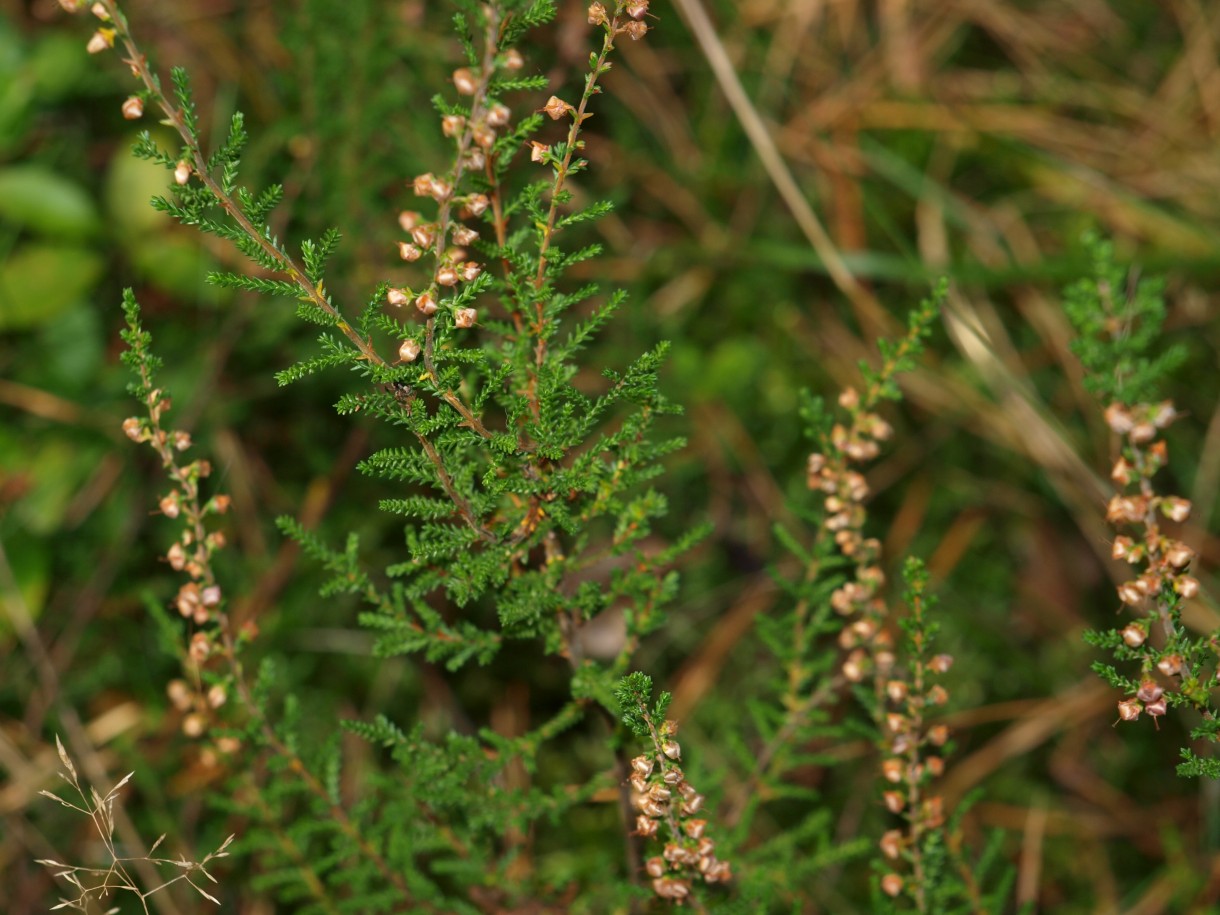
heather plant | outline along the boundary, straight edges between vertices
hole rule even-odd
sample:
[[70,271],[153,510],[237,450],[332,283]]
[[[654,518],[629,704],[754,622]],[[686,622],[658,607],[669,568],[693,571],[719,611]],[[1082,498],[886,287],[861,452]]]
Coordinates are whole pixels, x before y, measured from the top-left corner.
[[[780,596],[736,639],[750,675],[721,686],[701,721],[653,683],[700,628],[666,618],[675,603],[715,602],[683,590],[675,568],[707,535],[686,504],[671,514],[662,470],[685,443],[673,430],[719,431],[712,413],[687,422],[662,391],[666,343],[629,360],[601,361],[589,349],[615,325],[652,326],[657,314],[628,312],[624,291],[598,288],[611,265],[588,231],[616,218],[583,182],[591,163],[633,181],[586,130],[618,46],[665,24],[643,0],[595,3],[579,13],[597,39],[591,49],[559,48],[563,67],[590,55],[579,86],[563,89],[541,74],[533,39],[541,33],[572,43],[549,1],[455,2],[454,42],[429,59],[446,74],[425,131],[416,131],[420,99],[399,96],[378,69],[398,52],[381,29],[370,29],[368,58],[339,75],[360,84],[361,117],[340,117],[333,69],[306,66],[291,82],[350,174],[303,189],[296,177],[256,188],[246,176],[280,166],[280,141],[306,164],[319,152],[287,126],[249,137],[241,114],[218,118],[197,101],[185,68],[163,81],[114,0],[98,0],[90,52],[121,56],[137,83],[117,113],[137,124],[157,119],[173,133],[143,132],[134,151],[170,176],[154,207],[208,237],[211,285],[258,315],[251,336],[284,336],[288,311],[319,335],[303,358],[275,347],[277,385],[304,391],[286,425],[313,430],[324,398],[356,433],[350,440],[389,526],[350,496],[325,526],[310,503],[278,518],[278,528],[326,578],[315,601],[293,597],[260,616],[235,581],[238,485],[181,408],[176,367],[151,340],[189,321],[129,289],[123,296],[125,356],[143,413],[121,424],[126,437],[152,450],[165,486],[155,500],[165,538],[154,547],[177,583],[143,600],[159,643],[178,668],[166,683],[160,747],[180,748],[181,773],[138,772],[130,783],[156,793],[172,779],[210,857],[187,851],[173,860],[113,840],[120,787],[69,808],[99,824],[101,867],[42,861],[64,885],[64,906],[93,904],[119,893],[171,912],[185,884],[220,904],[257,897],[280,910],[469,912],[820,911],[1010,912],[1014,870],[1001,832],[980,843],[969,798],[944,790],[954,762],[949,716],[981,693],[983,651],[974,659],[920,562],[882,548],[875,461],[924,444],[895,431],[893,414],[948,296],[943,284],[834,403],[807,396],[800,414],[814,448],[774,531],[786,554],[770,572]],[[1186,500],[1157,494],[1151,479],[1167,458],[1159,431],[1179,415],[1152,393],[1179,357],[1145,358],[1160,336],[1158,288],[1127,281],[1099,247],[1094,276],[1065,297],[1084,338],[1079,351],[1125,452],[1110,520],[1126,527],[1114,550],[1140,573],[1118,595],[1140,618],[1095,640],[1140,671],[1098,668],[1124,694],[1119,717],[1162,719],[1171,704],[1203,714],[1196,738],[1215,739],[1207,689],[1216,646],[1182,624],[1182,601],[1198,591],[1191,548],[1161,526],[1188,513]],[[305,619],[362,626],[355,662],[371,674],[353,686],[349,666],[321,661],[311,680],[293,640]],[[307,0],[296,22],[313,61],[327,59],[326,28],[339,6]],[[356,160],[394,170],[395,129],[427,165],[399,174],[392,190],[357,176]],[[845,289],[870,328],[889,321],[854,279]],[[794,421],[743,447],[801,448]],[[732,264],[720,282],[764,298],[749,265]],[[649,247],[676,296],[691,277]],[[382,9],[353,0],[352,16],[375,26]],[[1218,774],[1188,749],[1184,774]],[[284,462],[304,465],[329,450],[324,441]],[[733,396],[755,396],[744,373],[730,372]],[[683,194],[668,186],[653,202],[682,209]],[[680,345],[720,330],[711,316]],[[904,569],[905,600],[892,597],[897,568]],[[317,224],[347,207],[340,229]]]
[[1192,506],[1189,499],[1160,491],[1154,478],[1169,465],[1169,449],[1162,432],[1181,417],[1171,401],[1156,396],[1166,374],[1182,362],[1186,353],[1179,346],[1155,351],[1161,340],[1165,315],[1163,282],[1131,275],[1117,263],[1112,244],[1093,237],[1086,240],[1093,257],[1093,274],[1071,286],[1064,295],[1065,308],[1080,335],[1073,347],[1089,374],[1087,385],[1103,404],[1106,424],[1118,443],[1118,454],[1109,474],[1116,491],[1107,504],[1106,521],[1116,529],[1111,556],[1139,574],[1116,585],[1120,606],[1135,619],[1109,631],[1089,633],[1089,642],[1112,653],[1115,659],[1138,667],[1134,677],[1109,662],[1095,661],[1096,672],[1125,695],[1117,702],[1120,721],[1133,722],[1145,715],[1157,722],[1172,707],[1192,709],[1200,719],[1190,734],[1206,751],[1202,757],[1191,747],[1183,747],[1179,775],[1220,778],[1220,768],[1209,749],[1220,731],[1212,695],[1220,646],[1216,632],[1194,635],[1183,621],[1183,603],[1199,597],[1201,583],[1191,572],[1198,555],[1183,539],[1182,525],[1190,518]]
[[[246,676],[241,654],[250,629],[235,633],[213,560],[225,538],[203,522],[229,505],[227,495],[200,496],[208,461],[177,462],[191,438],[163,425],[172,403],[153,377],[158,366],[132,294],[126,296],[128,360],[148,416],[123,423],[129,438],[153,446],[174,488],[160,500],[161,513],[184,524],[165,559],[187,577],[173,603],[191,627],[182,680],[169,684],[187,735],[205,741],[211,756],[253,756],[270,776],[255,785],[236,776],[230,813],[260,823],[233,847],[261,858],[259,884],[311,910],[468,910],[566,894],[569,882],[596,872],[612,898],[632,897],[636,871],[590,858],[556,872],[530,867],[542,819],[554,824],[601,790],[626,792],[627,769],[613,752],[570,786],[532,777],[551,744],[601,714],[604,729],[618,716],[612,685],[629,669],[638,641],[659,625],[678,584],[671,562],[703,534],[697,527],[661,550],[647,540],[667,502],[646,484],[681,439],[653,440],[654,418],[677,411],[656,386],[663,344],[608,377],[600,392],[576,385],[577,355],[623,301],[621,293],[597,301],[578,322],[568,314],[598,295],[597,286],[565,283],[570,268],[597,255],[597,245],[567,246],[564,233],[609,211],[606,202],[574,207],[570,181],[584,169],[582,130],[617,40],[644,38],[648,3],[633,1],[588,10],[602,39],[573,105],[554,95],[541,109],[514,121],[506,97],[543,88],[544,78],[524,75],[523,36],[555,15],[551,3],[460,4],[456,24],[466,63],[451,74],[456,100],[435,99],[442,132],[451,140],[453,161],[447,172],[418,174],[406,183],[426,209],[399,214],[404,281],[382,282],[357,309],[337,303],[326,280],[326,263],[341,242],[337,229],[288,251],[268,222],[284,188],[249,189],[238,184],[246,137],[242,115],[234,114],[227,137],[207,155],[186,73],[176,68],[167,93],[114,3],[98,2],[91,53],[119,47],[141,86],[121,107],[133,121],[155,108],[178,134],[180,148],[164,150],[145,132],[134,151],[172,173],[172,193],[153,202],[181,222],[231,243],[252,262],[247,273],[213,272],[211,283],[294,300],[298,317],[322,327],[318,353],[277,373],[280,384],[297,383],[322,370],[346,369],[359,384],[335,408],[388,423],[405,441],[367,456],[359,468],[399,494],[379,506],[406,519],[405,556],[375,576],[364,568],[356,535],[336,547],[287,516],[279,526],[332,575],[322,596],[357,595],[378,657],[416,654],[450,671],[490,663],[507,646],[526,641],[569,667],[569,698],[540,725],[512,738],[488,730],[431,739],[417,723],[346,721],[346,729],[389,751],[393,765],[366,778],[354,803],[340,803],[343,758],[336,740],[315,746],[301,736],[301,709],[268,660],[254,679]],[[581,633],[602,614],[620,614],[624,631],[613,651],[591,658]],[[567,127],[552,143],[537,139],[547,117]],[[708,883],[730,878],[727,865],[703,873]],[[656,893],[673,897],[676,880],[655,880]],[[590,579],[591,567],[611,567],[605,582]]]

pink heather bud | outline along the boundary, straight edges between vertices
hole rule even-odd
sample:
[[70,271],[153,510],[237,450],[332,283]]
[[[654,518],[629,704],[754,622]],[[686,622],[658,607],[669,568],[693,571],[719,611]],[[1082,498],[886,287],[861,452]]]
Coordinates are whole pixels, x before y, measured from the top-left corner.
[[452,232],[452,238],[455,243],[461,245],[469,245],[478,238],[478,232],[463,225],[454,225]]
[[424,292],[416,298],[415,303],[416,308],[424,315],[430,316],[436,312],[438,307],[436,302],[430,293]]
[[203,734],[206,728],[206,719],[198,713],[193,712],[184,717],[182,724],[182,730],[185,735],[190,738],[198,738]]
[[115,33],[113,29],[102,28],[94,33],[87,44],[86,49],[89,54],[95,54],[103,52],[113,47]]
[[949,698],[947,690],[941,684],[934,684],[928,691],[926,695],[926,702],[930,705],[936,706],[945,704]]
[[607,11],[601,2],[595,2],[588,7],[588,22],[592,25],[606,25],[609,21]]
[[429,224],[421,224],[414,227],[411,231],[413,241],[422,249],[427,249],[431,247],[434,237],[433,227]]
[[886,715],[886,724],[889,731],[894,734],[899,734],[905,732],[907,725],[907,721],[905,717],[898,713],[891,712]]
[[475,325],[477,318],[477,310],[473,308],[460,308],[455,311],[454,316],[454,322],[456,327],[461,328],[470,328]]
[[1190,515],[1192,506],[1190,501],[1181,497],[1171,496],[1161,500],[1160,508],[1162,512],[1166,517],[1175,522],[1182,522],[1188,519]]
[[556,96],[552,95],[544,107],[540,111],[546,114],[554,120],[558,120],[570,112],[576,111],[573,106],[565,102]]
[[182,545],[176,542],[171,547],[167,553],[167,559],[172,568],[176,571],[180,571],[185,567],[187,558],[186,553]]
[[483,194],[474,194],[466,198],[466,208],[473,216],[478,216],[485,212],[490,204],[489,198]]
[[904,770],[904,764],[901,759],[893,758],[883,760],[882,767],[882,773],[884,778],[888,781],[894,783],[898,783],[903,780]]
[[951,655],[945,654],[938,654],[933,657],[929,663],[929,667],[935,672],[941,674],[947,673],[950,669],[953,663],[953,659]]
[[172,435],[174,448],[180,452],[187,450],[191,447],[191,438],[189,433],[181,430],[175,430]]
[[460,68],[454,72],[452,77],[455,87],[460,95],[474,95],[478,88],[478,83],[474,72],[468,68]]
[[482,273],[482,268],[477,262],[471,261],[467,261],[461,265],[461,274],[463,280],[470,282],[477,278]]
[[697,794],[683,802],[681,809],[684,815],[688,816],[692,816],[701,810],[705,802],[704,796]]
[[178,492],[174,491],[162,498],[159,503],[159,507],[162,513],[167,517],[172,519],[178,517],[180,509],[179,496]]
[[664,772],[662,776],[663,780],[667,785],[674,786],[680,786],[684,785],[684,776],[680,767],[674,766]]
[[448,198],[452,192],[452,187],[450,183],[441,179],[433,179],[430,189],[430,196],[437,201],[442,201]]
[[1117,536],[1113,542],[1111,555],[1114,560],[1126,560],[1129,562],[1139,561],[1133,555],[1135,545],[1133,539],[1127,536]]
[[904,883],[903,878],[899,875],[895,873],[888,873],[881,879],[881,886],[883,891],[890,897],[897,897],[903,891]]
[[461,132],[465,125],[466,121],[465,117],[457,114],[450,114],[442,117],[442,131],[445,137],[455,137]]
[[679,903],[690,894],[690,886],[687,881],[675,878],[663,877],[653,881],[654,892],[661,898],[674,900]]
[[405,306],[409,300],[408,294],[404,289],[396,287],[391,287],[387,293],[387,300],[390,305],[397,306]]
[[409,262],[413,262],[419,259],[422,255],[423,251],[420,247],[413,243],[399,241],[398,244],[400,258]]
[[663,858],[658,856],[648,859],[645,865],[645,869],[649,876],[654,878],[663,876],[666,870],[666,864]]
[[1128,606],[1137,607],[1142,604],[1146,596],[1144,588],[1141,587],[1141,582],[1137,580],[1135,581],[1128,581],[1117,587],[1117,593],[1120,600]]
[[436,281],[439,285],[447,287],[455,286],[459,281],[459,274],[456,268],[451,265],[444,265],[436,272]]
[[1153,423],[1145,421],[1134,424],[1128,435],[1129,440],[1135,444],[1145,444],[1151,441],[1156,437],[1157,431]]
[[1189,575],[1185,575],[1180,577],[1175,581],[1174,586],[1175,591],[1184,599],[1191,599],[1197,596],[1200,589],[1200,582],[1195,578]]
[[859,395],[855,388],[850,386],[843,389],[838,398],[838,402],[839,406],[846,410],[853,410],[857,408],[859,404]]
[[[110,21],[110,16],[105,6],[101,2],[96,2],[91,6],[90,11],[94,16],[103,21]],[[82,0],[78,0],[75,5],[78,10],[83,4]],[[69,10],[70,12],[75,10]]]
[[949,728],[943,724],[937,724],[930,728],[927,735],[928,741],[935,746],[943,746],[947,741],[949,737]]
[[933,756],[927,759],[926,764],[928,772],[934,777],[939,777],[943,774],[945,766],[944,761],[941,757]]
[[1136,694],[1136,698],[1143,703],[1151,703],[1161,698],[1164,693],[1163,688],[1153,680],[1143,680]]
[[865,652],[858,650],[852,652],[844,662],[841,669],[844,678],[853,683],[860,683],[864,678],[866,673]]
[[1166,561],[1174,568],[1180,570],[1185,568],[1192,561],[1195,556],[1194,551],[1185,544],[1178,541],[1172,541],[1165,553]]
[[481,123],[474,126],[471,133],[472,139],[477,146],[483,149],[489,149],[494,145],[497,136],[494,128],[485,123]]
[[190,657],[197,662],[205,660],[211,652],[212,647],[210,639],[207,633],[203,632],[196,632],[192,637],[188,649]]
[[1146,631],[1138,624],[1134,623],[1129,623],[1122,631],[1122,638],[1124,642],[1128,647],[1135,648],[1139,647],[1143,644],[1147,637]]
[[520,70],[524,65],[524,60],[518,49],[512,48],[505,52],[503,64],[506,69],[513,71]]
[[1116,484],[1120,486],[1126,486],[1130,484],[1134,478],[1135,471],[1131,464],[1124,458],[1120,457],[1113,466],[1111,473],[1111,480]]
[[698,840],[703,836],[708,820],[695,818],[686,820],[683,824],[683,829],[690,838]]
[[658,821],[642,814],[637,817],[635,834],[645,837],[651,837],[656,835],[659,826]]
[[644,22],[633,20],[628,22],[622,27],[621,31],[625,32],[632,40],[639,40],[650,30]]
[[1111,523],[1137,523],[1142,521],[1147,507],[1147,499],[1142,496],[1131,496],[1117,495],[1111,498],[1107,506],[1107,521]]
[[400,362],[412,362],[417,358],[421,351],[420,344],[412,339],[407,339],[402,342],[398,351],[398,357]]
[[431,196],[433,184],[436,179],[432,173],[425,173],[415,177],[410,184],[416,196]]
[[216,585],[211,585],[203,588],[200,596],[203,606],[208,607],[215,607],[219,605],[222,595],[221,588]]
[[465,170],[473,171],[481,171],[487,163],[486,155],[482,149],[471,148],[465,153],[463,161]]
[[[649,783],[647,778],[639,773],[633,772],[629,778],[630,783],[636,792],[642,795],[646,792]],[[637,804],[639,799],[636,799]]]
[[903,701],[908,696],[908,686],[904,681],[898,680],[892,680],[886,683],[885,689],[887,696],[891,702],[898,703]]
[[896,791],[887,791],[883,793],[883,800],[887,809],[892,813],[896,814],[901,813],[905,806],[905,799],[903,793]]
[[1162,657],[1157,663],[1157,667],[1160,672],[1167,676],[1176,676],[1180,674],[1183,668],[1183,658],[1177,654],[1169,654]]
[[194,582],[188,582],[180,587],[175,600],[175,604],[181,616],[185,618],[190,618],[200,606],[200,590]]
[[896,663],[896,655],[891,651],[879,651],[875,653],[874,658],[877,668],[880,672],[885,673],[892,669]]
[[122,114],[125,119],[133,120],[138,119],[143,116],[144,107],[143,100],[137,96],[130,96],[124,102],[122,106]]
[[675,741],[666,741],[662,743],[661,749],[665,756],[672,760],[680,759],[681,753],[680,745]]
[[547,157],[550,153],[551,147],[547,144],[542,143],[538,141],[530,141],[531,152],[530,155],[531,161],[540,163],[545,162]]
[[73,14],[78,13],[83,6],[83,0],[59,0],[60,7],[68,13]]
[[421,214],[415,211],[404,210],[399,213],[398,218],[398,222],[403,231],[410,233],[422,220]]
[[668,788],[661,784],[657,783],[652,783],[648,790],[648,796],[652,799],[658,802],[663,802],[667,801],[672,797],[672,793]]
[[645,796],[639,802],[638,807],[640,811],[649,817],[655,818],[663,816],[667,809],[664,804],[649,797]]
[[218,708],[223,705],[227,700],[227,692],[223,686],[216,684],[211,687],[207,694],[207,701],[209,706],[213,708]]
[[632,759],[631,764],[634,771],[646,778],[652,773],[654,766],[654,761],[649,755],[641,755]]
[[487,124],[493,127],[503,127],[509,124],[511,117],[511,111],[507,106],[498,102],[490,106],[486,115],[486,120]]
[[1150,716],[1155,717],[1160,717],[1166,714],[1167,710],[1167,701],[1163,697],[1153,702],[1147,703],[1144,708],[1145,712]]
[[1151,421],[1159,428],[1163,429],[1176,420],[1179,416],[1172,402],[1167,400],[1157,405],[1151,417]]
[[174,170],[174,180],[179,186],[186,185],[189,181],[192,171],[190,163],[185,160],[181,160],[177,164]]
[[179,711],[184,711],[193,705],[193,695],[187,683],[181,679],[174,679],[167,684],[166,693],[172,705]]
[[635,19],[641,19],[648,13],[649,0],[628,0],[625,9],[628,15]]
[[1104,414],[1105,420],[1110,429],[1117,435],[1125,435],[1134,427],[1134,421],[1127,409],[1122,404],[1114,403],[1105,409]]
[[901,831],[894,829],[886,832],[882,837],[879,844],[881,850],[885,857],[892,859],[897,859],[900,855],[903,843],[903,836]]
[[140,419],[133,417],[129,417],[122,422],[122,429],[125,435],[133,441],[138,442],[143,440],[144,434],[143,425]]

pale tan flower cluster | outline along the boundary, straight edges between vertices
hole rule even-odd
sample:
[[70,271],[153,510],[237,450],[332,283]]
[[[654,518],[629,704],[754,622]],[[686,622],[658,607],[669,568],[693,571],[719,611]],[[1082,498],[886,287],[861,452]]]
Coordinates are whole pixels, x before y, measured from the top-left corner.
[[[1196,597],[1201,585],[1188,571],[1196,553],[1186,544],[1161,528],[1162,518],[1177,525],[1189,519],[1192,503],[1178,496],[1157,494],[1151,479],[1168,461],[1167,445],[1160,433],[1180,416],[1170,401],[1157,404],[1111,405],[1104,411],[1107,424],[1123,443],[1123,452],[1112,468],[1111,479],[1119,490],[1108,502],[1106,520],[1117,529],[1134,530],[1134,535],[1120,534],[1113,541],[1111,556],[1141,570],[1137,576],[1116,586],[1121,603],[1140,618],[1121,629],[1123,643],[1141,658],[1141,683],[1135,694],[1117,702],[1121,720],[1134,721],[1144,712],[1156,720],[1167,712],[1166,686],[1155,678],[1158,671],[1172,690],[1181,689],[1187,680],[1197,680],[1197,673],[1176,649],[1163,650],[1165,643],[1174,643],[1179,634],[1176,606],[1179,600]],[[1151,640],[1156,629],[1158,648]],[[1188,693],[1201,685],[1193,683]]]
[[[205,521],[208,516],[225,514],[231,505],[229,496],[221,493],[203,502],[200,493],[200,481],[211,474],[210,462],[200,459],[184,464],[178,464],[178,455],[191,447],[190,434],[184,431],[163,429],[161,420],[171,407],[170,399],[160,389],[150,388],[144,400],[148,413],[148,418],[130,417],[121,424],[124,432],[132,441],[150,444],[160,457],[162,466],[175,488],[159,499],[159,511],[167,518],[182,522],[181,531],[164,556],[172,569],[189,577],[180,587],[174,599],[174,608],[195,627],[187,646],[187,661],[197,672],[216,652],[226,650],[217,625],[224,622],[222,614],[223,593],[212,572],[212,556],[227,544],[223,531],[207,531]],[[182,723],[183,732],[192,737],[202,736],[206,726],[208,709],[218,709],[227,699],[227,689],[215,684],[205,694],[197,676],[193,692],[182,680],[173,681],[167,689],[172,703],[186,714]],[[142,367],[141,374],[146,383],[149,377]]]
[[846,653],[840,672],[850,681],[859,684],[874,668],[883,672],[894,664],[891,633],[881,627],[888,611],[880,593],[886,579],[879,563],[880,541],[862,534],[867,515],[863,504],[869,495],[869,487],[862,473],[851,465],[861,465],[877,457],[881,444],[892,435],[892,428],[880,416],[862,407],[859,392],[849,387],[839,396],[839,404],[850,416],[848,424],[838,423],[832,427],[828,452],[811,454],[808,461],[808,487],[824,495],[825,519],[822,524],[832,536],[841,553],[852,562],[853,570],[846,580],[831,596],[831,605],[839,615],[853,620],[840,633],[840,646]]
[[686,778],[680,766],[681,748],[674,738],[677,728],[676,722],[666,721],[657,731],[658,740],[653,753],[637,756],[632,761],[632,802],[637,812],[636,835],[653,838],[665,832],[669,837],[661,854],[649,858],[644,864],[657,896],[680,904],[690,896],[694,880],[701,879],[707,883],[727,882],[732,876],[730,863],[716,858],[714,842],[706,834],[708,820],[698,817],[706,800]]

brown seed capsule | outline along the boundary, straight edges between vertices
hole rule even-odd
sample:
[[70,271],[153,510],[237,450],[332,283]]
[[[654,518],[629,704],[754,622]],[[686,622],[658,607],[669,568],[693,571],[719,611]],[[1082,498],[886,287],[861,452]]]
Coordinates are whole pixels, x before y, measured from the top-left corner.
[[607,24],[609,20],[606,9],[603,4],[599,2],[595,2],[590,5],[588,9],[588,22],[592,25],[602,25]]

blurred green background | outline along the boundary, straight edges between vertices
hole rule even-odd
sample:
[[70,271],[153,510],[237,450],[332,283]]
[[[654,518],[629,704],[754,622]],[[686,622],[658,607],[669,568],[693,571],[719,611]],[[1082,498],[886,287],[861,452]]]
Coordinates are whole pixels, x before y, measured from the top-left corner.
[[[638,660],[671,690],[703,770],[734,780],[730,730],[765,661],[750,621],[783,603],[765,567],[785,564],[772,535],[805,500],[799,390],[833,396],[940,274],[954,281],[952,299],[922,369],[905,379],[894,444],[871,471],[873,531],[884,540],[892,580],[906,552],[927,558],[940,599],[958,745],[945,787],[950,796],[986,790],[966,822],[971,835],[1002,829],[1021,898],[1052,912],[1208,912],[1220,906],[1220,800],[1215,787],[1176,780],[1171,773],[1189,721],[1114,727],[1116,697],[1093,676],[1081,631],[1117,622],[1104,512],[1110,441],[1072,355],[1057,290],[1085,270],[1080,234],[1096,226],[1145,274],[1167,274],[1170,310],[1166,339],[1186,344],[1190,359],[1166,391],[1187,415],[1169,434],[1172,464],[1163,486],[1196,501],[1186,540],[1199,551],[1205,595],[1187,609],[1192,627],[1215,629],[1216,505],[1220,474],[1220,6],[1196,0],[876,0],[704,0],[720,45],[792,176],[857,285],[841,289],[763,164],[687,23],[690,1],[655,5],[655,30],[641,43],[624,42],[587,137],[592,170],[575,189],[581,199],[612,198],[618,210],[591,230],[608,251],[581,276],[631,289],[630,307],[589,352],[590,379],[663,338],[675,344],[663,387],[688,413],[669,422],[691,445],[670,460],[668,534],[711,519],[716,531],[685,563],[683,597]],[[164,487],[149,456],[123,439],[119,423],[135,411],[118,361],[121,287],[135,286],[175,399],[174,423],[193,432],[234,500],[221,572],[316,707],[351,716],[426,702],[430,666],[372,662],[352,603],[317,598],[318,574],[274,531],[273,517],[292,512],[335,536],[358,530],[374,567],[401,549],[397,523],[374,510],[379,491],[352,468],[389,433],[332,414],[345,379],[325,376],[279,390],[271,374],[312,350],[315,334],[287,306],[205,286],[207,269],[240,267],[238,255],[149,209],[166,173],[127,154],[137,128],[119,113],[132,82],[115,54],[85,55],[90,26],[47,0],[0,3],[0,593],[0,910],[41,912],[55,892],[37,857],[88,858],[90,831],[35,796],[52,781],[55,732],[87,740],[99,778],[143,771],[133,815],[143,835],[214,836],[200,794],[217,777],[181,738],[163,692],[177,665],[161,651],[146,605],[169,600],[176,577],[160,559],[172,529],[152,512]],[[273,218],[290,240],[338,225],[345,236],[329,285],[338,302],[361,303],[377,281],[398,278],[396,212],[415,204],[403,180],[447,162],[431,99],[459,59],[448,11],[428,2],[135,3],[123,7],[159,67],[182,64],[193,74],[206,133],[216,139],[234,109],[245,111],[253,140],[244,160],[245,183],[284,182],[288,201]],[[528,46],[528,69],[570,89],[589,47],[584,5],[563,3],[560,18]],[[874,828],[872,767],[799,775],[826,792],[843,836]],[[805,911],[855,912],[859,890],[830,881],[808,891]],[[461,686],[474,703],[509,692],[494,671]],[[234,912],[270,912],[259,903],[233,898]]]

